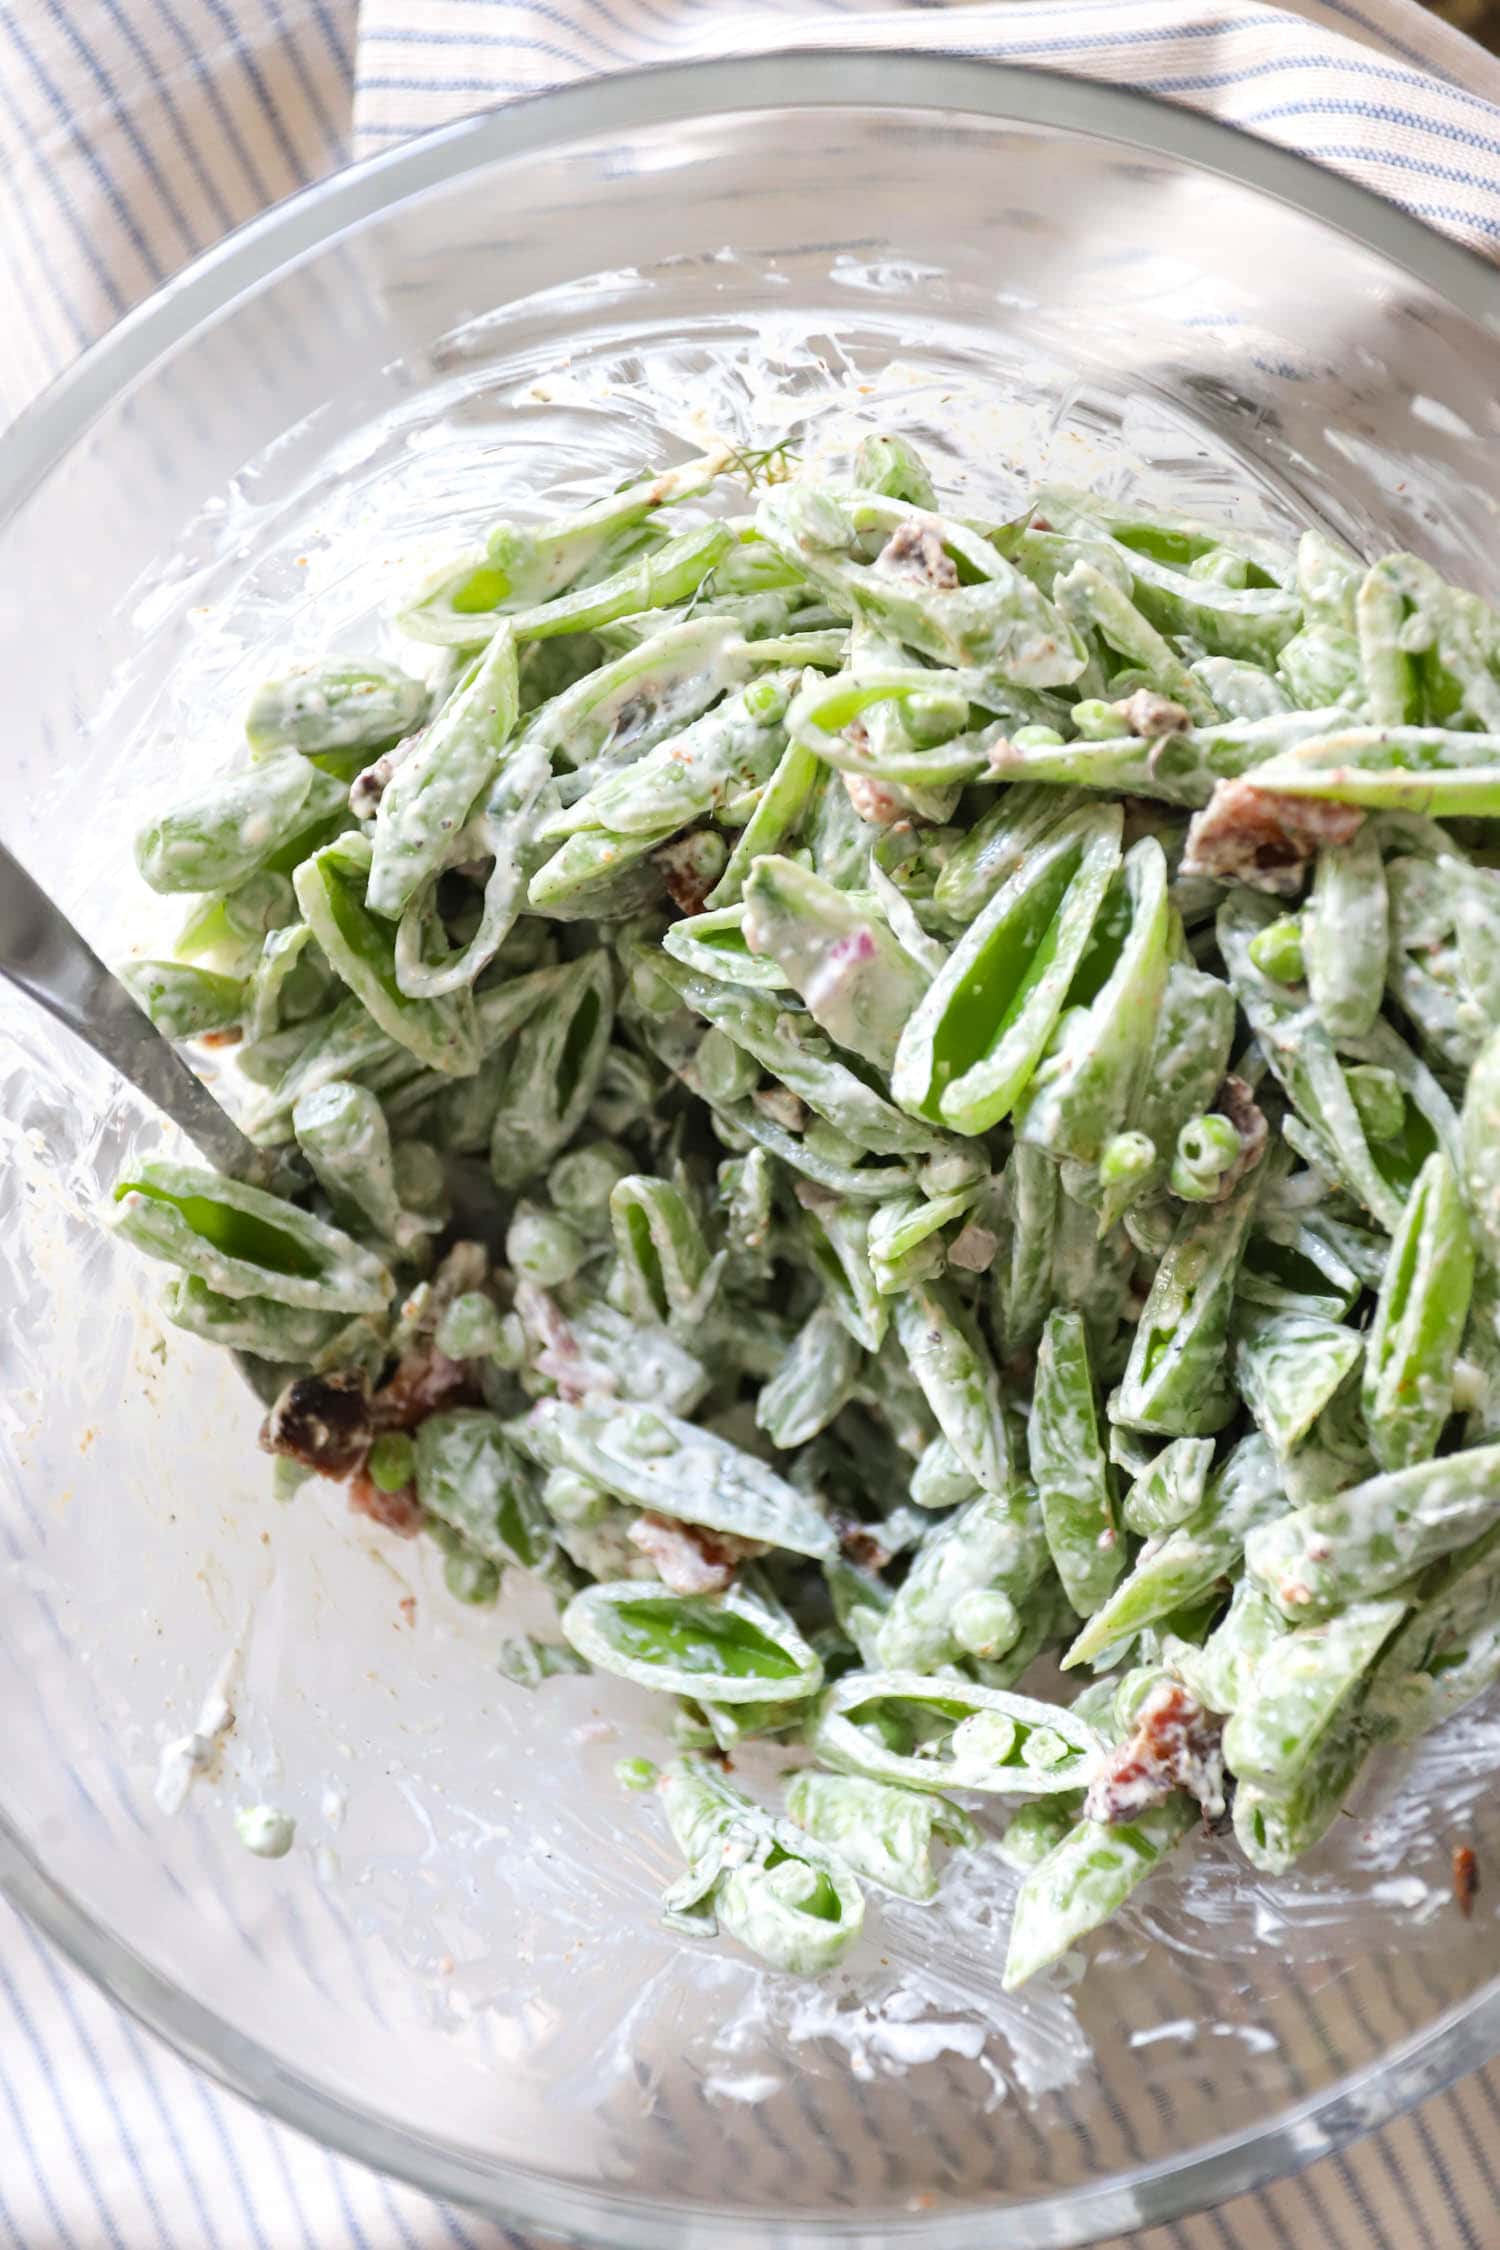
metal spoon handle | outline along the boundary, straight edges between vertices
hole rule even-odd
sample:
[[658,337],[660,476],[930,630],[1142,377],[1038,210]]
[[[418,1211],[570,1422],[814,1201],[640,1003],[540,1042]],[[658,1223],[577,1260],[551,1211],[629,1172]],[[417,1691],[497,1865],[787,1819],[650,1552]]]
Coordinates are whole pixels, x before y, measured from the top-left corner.
[[269,1169],[267,1156],[245,1137],[176,1051],[31,876],[0,843],[0,973],[89,1046],[174,1122],[217,1169],[247,1179],[262,1180]]

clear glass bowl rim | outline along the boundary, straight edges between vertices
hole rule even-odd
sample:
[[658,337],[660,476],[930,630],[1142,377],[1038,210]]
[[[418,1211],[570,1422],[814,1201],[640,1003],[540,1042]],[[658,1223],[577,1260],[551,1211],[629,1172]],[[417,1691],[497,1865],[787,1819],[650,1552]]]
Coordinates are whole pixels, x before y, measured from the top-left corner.
[[[900,49],[793,49],[613,73],[488,108],[323,179],[236,229],[109,330],[0,436],[0,532],[96,418],[161,357],[255,286],[324,246],[342,230],[474,168],[591,136],[763,109],[826,108],[969,113],[991,121],[1073,132],[1170,159],[1271,197],[1372,251],[1500,338],[1500,269],[1359,185],[1221,121],[1135,90],[1026,66]],[[607,2250],[992,2250],[999,2225],[1010,2250],[1060,2250],[1175,2219],[1268,2184],[1391,2120],[1500,2053],[1500,1978],[1381,2057],[1268,2120],[1203,2145],[1184,2161],[1164,2160],[1021,2204],[952,2207],[924,2214],[785,2220],[679,2204],[671,2213],[636,2196],[585,2188],[434,2145],[390,2118],[358,2111],[237,2032],[116,1938],[53,1877],[14,1825],[0,1814],[0,1889],[97,1988],[214,2080],[331,2149],[508,2226],[529,2226]]]

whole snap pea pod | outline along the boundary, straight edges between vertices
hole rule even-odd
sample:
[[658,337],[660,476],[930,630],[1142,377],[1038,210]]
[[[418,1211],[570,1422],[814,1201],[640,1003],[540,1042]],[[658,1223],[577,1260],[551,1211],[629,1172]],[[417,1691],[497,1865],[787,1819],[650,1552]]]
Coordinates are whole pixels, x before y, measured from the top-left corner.
[[1014,1479],[998,1374],[973,1316],[949,1284],[934,1281],[895,1299],[895,1330],[912,1371],[942,1431],[963,1464],[986,1492],[1006,1492]]
[[1292,1622],[1328,1615],[1351,1601],[1372,1598],[1401,1586],[1416,1571],[1479,1538],[1500,1516],[1500,1445],[1489,1445],[1377,1475],[1330,1498],[1299,1509],[1252,1532],[1246,1546],[1247,1568]]
[[1233,1322],[1233,1370],[1236,1383],[1259,1427],[1280,1456],[1293,1452],[1361,1358],[1361,1340],[1358,1333],[1326,1315],[1240,1303]]
[[1003,1979],[1005,1990],[1016,1990],[1113,1915],[1199,1819],[1197,1802],[1183,1790],[1126,1822],[1107,1824],[1081,1819],[1024,1876],[1013,1914]]
[[1122,716],[1117,733],[1102,739],[1085,738],[1057,745],[1041,742],[998,745],[990,753],[990,769],[995,777],[1013,784],[1027,781],[1072,784],[1086,789],[1120,791],[1194,808],[1207,804],[1218,782],[1240,777],[1308,739],[1348,724],[1349,713],[1340,706],[1321,711],[1293,711],[1253,720],[1227,720],[1146,738],[1134,735]]
[[114,1230],[135,1247],[195,1274],[221,1297],[268,1297],[284,1305],[345,1314],[383,1311],[394,1294],[394,1281],[380,1258],[338,1229],[272,1194],[194,1165],[150,1160],[117,1182],[112,1194]]
[[518,642],[529,642],[566,634],[590,632],[624,617],[645,612],[663,611],[688,600],[732,547],[732,534],[722,522],[688,528],[659,545],[640,549],[609,574],[536,606],[513,611],[507,621]]
[[1029,1425],[1029,1453],[1048,1548],[1067,1597],[1079,1616],[1086,1617],[1102,1605],[1125,1567],[1125,1549],[1117,1527],[1109,1462],[1100,1438],[1093,1379],[1084,1324],[1079,1314],[1058,1309],[1049,1316],[1039,1348]]
[[993,1268],[993,1317],[1003,1356],[1006,1360],[1033,1349],[1040,1339],[1052,1298],[1052,1281],[1058,1211],[1061,1196],[1058,1168],[1043,1152],[1017,1141],[1002,1179],[1010,1227],[1009,1240]]
[[665,1769],[659,1784],[672,1836],[689,1864],[689,1873],[664,1896],[664,1913],[671,1926],[689,1935],[710,1935],[721,1928],[775,1968],[791,1974],[817,1975],[830,1969],[856,1941],[863,1923],[864,1897],[848,1864],[801,1828],[774,1818],[729,1784],[716,1769],[697,1758],[683,1758]]
[[401,992],[396,974],[395,931],[367,908],[366,889],[372,865],[372,847],[367,838],[353,833],[327,845],[298,868],[293,882],[302,911],[331,967],[383,1032],[432,1070],[457,1078],[472,1074],[480,1060],[472,994],[465,990],[437,999],[414,999]]
[[1394,1470],[1432,1456],[1453,1406],[1455,1368],[1467,1323],[1474,1276],[1474,1249],[1469,1220],[1454,1170],[1444,1154],[1434,1151],[1422,1169],[1391,1247],[1366,1345],[1362,1404],[1369,1441],[1383,1469]]
[[1001,738],[1002,724],[1046,716],[1043,707],[994,710],[994,702],[1017,703],[1015,692],[1000,696],[973,672],[945,673],[907,665],[867,666],[823,680],[809,680],[788,711],[788,733],[825,763],[854,778],[904,789],[942,789],[978,779],[987,773],[992,749]]
[[1039,782],[1012,784],[1001,791],[995,801],[963,835],[939,872],[933,890],[933,904],[946,923],[965,930],[999,889],[1019,869],[1040,840],[1070,814],[1079,810],[1084,802],[1076,793]]
[[[1221,906],[1216,927],[1229,979],[1265,1058],[1312,1135],[1325,1169],[1335,1174],[1389,1232],[1399,1225],[1410,1180],[1435,1142],[1457,1152],[1457,1121],[1442,1089],[1388,1023],[1378,1019],[1367,1038],[1344,1042],[1341,1056],[1303,991],[1280,985],[1257,967],[1249,951],[1256,935],[1277,918],[1272,902],[1240,889]],[[1394,1079],[1400,1099],[1391,1122],[1397,1130],[1371,1138],[1348,1075],[1349,1064],[1373,1064]]]
[[[677,920],[663,932],[661,943],[670,956],[697,974],[772,992],[788,990],[789,982],[775,956],[752,954],[746,939],[746,906],[743,898],[734,903]],[[745,1058],[748,1067],[747,1092],[760,1082],[760,1068],[749,1058]],[[724,1035],[715,1031],[708,1036],[722,1042]]]
[[1144,1077],[1166,985],[1172,924],[1166,860],[1159,843],[1148,835],[1130,848],[1100,909],[1051,1045],[1022,1095],[1018,1108],[1018,1133],[1056,1157],[1096,1164],[1106,1141],[1122,1126]]
[[1497,1525],[1472,1546],[1435,1564],[1421,1579],[1417,1599],[1407,1619],[1379,1660],[1361,1714],[1369,1733],[1378,1740],[1408,1741],[1432,1728],[1486,1690],[1500,1674],[1500,1529]]
[[1166,1182],[1182,1128],[1208,1109],[1227,1072],[1235,1018],[1234,997],[1222,981],[1181,960],[1172,960],[1167,969],[1146,1059],[1125,1122],[1129,1133],[1142,1135],[1152,1154],[1141,1166],[1123,1168],[1117,1182],[1103,1181],[1099,1223],[1107,1230],[1132,1206],[1150,1199]]
[[1242,1784],[1236,1791],[1233,1813],[1235,1839],[1251,1864],[1266,1873],[1281,1875],[1326,1834],[1339,1814],[1371,1749],[1356,1700],[1331,1728],[1296,1782],[1285,1792],[1270,1792],[1253,1783]]
[[[757,512],[757,527],[767,539],[800,568],[833,604],[886,629],[905,644],[945,663],[987,668],[1023,687],[1046,688],[1076,680],[1086,661],[1072,629],[1041,593],[983,539],[954,521],[881,495],[856,490],[810,492],[784,486],[766,493]],[[861,560],[857,550],[862,535],[883,534],[885,542],[873,563]]]
[[953,1678],[933,1678],[916,1672],[876,1670],[845,1674],[824,1693],[809,1737],[824,1765],[880,1781],[931,1791],[958,1789],[998,1795],[1049,1795],[1086,1785],[1104,1757],[1103,1737],[1068,1708]]
[[885,1670],[929,1673],[976,1656],[989,1659],[1003,1655],[1020,1638],[1022,1610],[1048,1569],[1048,1548],[1035,1491],[1015,1485],[1007,1493],[982,1493],[940,1519],[923,1540],[873,1639],[873,1662]]
[[779,1009],[772,998],[746,989],[724,986],[696,976],[668,958],[657,961],[657,972],[696,1013],[721,1029],[792,1092],[859,1148],[877,1155],[934,1156],[952,1144],[943,1136],[893,1106],[836,1057],[823,1034]]
[[854,1395],[865,1356],[831,1305],[819,1304],[803,1324],[776,1372],[761,1389],[756,1404],[756,1422],[780,1449],[804,1445],[828,1426]]
[[719,811],[730,799],[761,787],[772,774],[785,742],[782,722],[795,674],[768,673],[656,745],[631,765],[605,773],[579,800],[544,817],[537,832],[542,842],[558,847],[531,878],[528,896],[534,906],[547,907],[603,872],[645,855],[671,836]]
[[193,1039],[238,1023],[247,1006],[246,982],[186,963],[169,960],[134,959],[121,964],[117,974],[163,1036],[175,1040]]
[[1462,1144],[1462,1177],[1482,1252],[1491,1267],[1500,1267],[1500,1031],[1491,1035],[1476,1058],[1465,1092],[1461,1122]]
[[855,485],[927,510],[935,509],[936,497],[930,473],[917,451],[904,438],[894,434],[877,434],[862,439],[856,451],[851,478]]
[[343,810],[344,790],[297,752],[284,752],[219,777],[178,807],[147,824],[135,839],[136,866],[147,883],[160,893],[230,891],[264,868],[283,845]]
[[574,514],[530,527],[502,521],[490,534],[484,549],[443,570],[401,610],[397,622],[414,639],[445,644],[468,645],[487,639],[502,615],[551,601],[602,561],[665,506],[705,491],[722,468],[725,456],[719,451],[627,487]]
[[1104,1605],[1087,1620],[1063,1659],[1066,1668],[1094,1660],[1113,1645],[1205,1595],[1236,1566],[1257,1525],[1269,1525],[1286,1510],[1279,1466],[1267,1442],[1256,1433],[1240,1441],[1213,1475],[1203,1502],[1183,1523],[1163,1537],[1149,1541]]
[[519,692],[514,638],[506,626],[495,634],[471,679],[444,707],[414,750],[396,768],[379,799],[372,839],[372,859],[366,898],[369,911],[397,921],[420,890],[454,858],[459,834],[494,777],[519,718]]
[[787,1809],[797,1824],[860,1876],[904,1897],[924,1902],[938,1894],[938,1875],[931,1861],[936,1843],[973,1848],[979,1841],[979,1831],[966,1812],[937,1796],[871,1781],[857,1775],[834,1775],[805,1770],[794,1775],[786,1790]]
[[1174,701],[1196,724],[1211,724],[1219,717],[1212,697],[1128,595],[1091,561],[1081,558],[1056,579],[1051,593],[1061,613],[1080,632],[1093,632],[1122,663],[1142,670],[1154,691]]
[[1172,1647],[1170,1661],[1193,1697],[1207,1710],[1226,1715],[1239,1709],[1249,1695],[1256,1670],[1272,1644],[1288,1634],[1290,1628],[1278,1608],[1253,1581],[1242,1577],[1236,1584],[1228,1609],[1199,1649],[1180,1643]]
[[838,1553],[838,1540],[829,1518],[815,1500],[803,1495],[758,1457],[708,1430],[643,1406],[550,1400],[539,1403],[516,1429],[520,1442],[547,1466],[569,1469],[635,1506],[736,1537],[783,1547],[818,1560]]
[[611,1221],[628,1308],[638,1321],[692,1330],[700,1328],[708,1313],[725,1270],[725,1255],[711,1253],[699,1216],[681,1189],[670,1180],[630,1173],[617,1181],[608,1198]]
[[614,1021],[614,978],[608,954],[598,949],[568,964],[544,1006],[528,1015],[512,1049],[490,1136],[490,1168],[499,1186],[517,1186],[548,1167],[580,1128],[599,1083]]
[[255,693],[246,716],[246,737],[257,753],[287,744],[310,758],[354,751],[368,757],[408,735],[425,718],[430,697],[426,685],[395,666],[366,660],[358,663],[331,660],[303,667],[262,685]]
[[1110,1411],[1113,1419],[1134,1428],[1184,1436],[1207,1435],[1225,1426],[1236,1405],[1227,1381],[1229,1330],[1236,1280],[1261,1184],[1252,1170],[1223,1203],[1186,1205],[1155,1275],[1137,1327],[1126,1369]]
[[809,1697],[822,1685],[822,1662],[783,1610],[740,1582],[718,1596],[676,1594],[658,1583],[621,1579],[589,1586],[573,1597],[560,1620],[568,1642],[596,1668],[665,1693],[701,1696],[725,1705]]
[[388,1122],[377,1097],[367,1087],[334,1081],[301,1098],[292,1108],[293,1134],[336,1213],[407,1255],[424,1235],[439,1231],[442,1220],[403,1209]]
[[559,770],[589,773],[628,764],[685,727],[748,676],[752,658],[733,621],[710,614],[686,618],[583,677],[531,714],[524,729],[524,741],[543,750]]
[[744,935],[753,954],[773,957],[822,1029],[838,1044],[888,1071],[894,1059],[901,1031],[931,980],[899,943],[872,899],[843,891],[795,861],[780,856],[755,859],[744,884]]
[[1365,1685],[1369,1670],[1410,1606],[1406,1595],[1354,1602],[1333,1617],[1271,1638],[1223,1732],[1225,1762],[1241,1782],[1249,1782],[1274,1796],[1286,1794],[1301,1781],[1327,1737]]
[[779,854],[799,830],[825,769],[814,752],[801,743],[789,741],[772,775],[760,791],[753,811],[736,839],[724,872],[704,903],[710,910],[725,907],[741,899],[748,871],[757,858]]
[[1137,1474],[1121,1505],[1121,1519],[1130,1531],[1147,1538],[1166,1534],[1188,1519],[1202,1503],[1215,1452],[1212,1438],[1182,1437],[1170,1441]]
[[531,1466],[508,1441],[497,1417],[480,1409],[462,1408],[431,1414],[416,1428],[414,1470],[417,1494],[425,1512],[461,1535],[470,1549],[501,1567],[513,1562],[568,1591],[572,1587],[565,1568],[559,1573],[559,1554],[553,1522],[540,1498]]
[[1378,833],[1367,822],[1348,844],[1325,846],[1319,851],[1311,896],[1302,918],[1302,946],[1311,1001],[1329,1035],[1335,1040],[1366,1035],[1372,1028],[1383,998],[1389,918],[1385,871]]
[[269,1297],[227,1296],[210,1287],[198,1274],[186,1273],[169,1278],[162,1295],[162,1309],[175,1326],[222,1347],[287,1366],[311,1361],[346,1325],[343,1314],[288,1305]]
[[[270,1038],[286,1021],[303,1020],[328,998],[333,983],[319,954],[307,952],[314,942],[311,927],[303,921],[267,932],[258,962],[244,986],[244,1023],[247,1042]],[[306,1004],[314,994],[312,1007]]]
[[1007,1115],[1040,1061],[1089,940],[1120,856],[1121,815],[1116,807],[1102,807],[1073,816],[1049,833],[983,909],[907,1021],[897,1051],[890,1086],[904,1109],[974,1135],[987,1130]]
[[1441,819],[1500,813],[1500,734],[1459,732],[1437,727],[1349,725],[1346,713],[1342,724],[1326,728],[1284,749],[1255,771],[1255,786],[1286,797],[1318,799],[1349,806],[1410,812]]

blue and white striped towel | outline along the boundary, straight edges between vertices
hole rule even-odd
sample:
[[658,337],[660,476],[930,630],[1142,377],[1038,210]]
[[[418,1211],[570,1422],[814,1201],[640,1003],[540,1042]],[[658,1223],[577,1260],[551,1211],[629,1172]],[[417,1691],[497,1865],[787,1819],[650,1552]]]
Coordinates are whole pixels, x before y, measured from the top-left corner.
[[[93,336],[234,224],[342,162],[484,105],[574,77],[642,63],[794,43],[926,45],[1108,77],[1210,110],[1335,166],[1447,230],[1500,256],[1500,64],[1410,0],[1299,0],[1295,9],[1242,0],[671,0],[0,0],[0,280],[11,316],[0,336],[0,419],[16,411]],[[141,2036],[0,1904],[0,2244],[19,2250],[388,2250],[498,2250],[515,2237],[427,2202],[272,2126]],[[1263,2195],[1133,2240],[1133,2250],[1492,2250],[1500,2243],[1500,2185],[1487,2152],[1500,2140],[1500,2065],[1358,2147]]]

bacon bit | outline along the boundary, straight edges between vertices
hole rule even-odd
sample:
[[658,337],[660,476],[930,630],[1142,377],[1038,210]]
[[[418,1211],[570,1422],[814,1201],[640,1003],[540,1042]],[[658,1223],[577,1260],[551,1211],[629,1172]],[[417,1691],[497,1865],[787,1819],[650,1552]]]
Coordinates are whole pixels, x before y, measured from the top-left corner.
[[852,1518],[835,1519],[840,1549],[845,1558],[858,1568],[873,1572],[882,1571],[892,1559],[891,1551],[885,1548],[872,1527]]
[[324,1375],[308,1375],[293,1379],[278,1396],[261,1429],[260,1444],[267,1452],[296,1460],[319,1474],[337,1479],[347,1477],[363,1462],[375,1430],[367,1378],[358,1370],[343,1369]]
[[899,525],[877,558],[879,565],[917,579],[939,590],[952,591],[959,587],[959,575],[955,564],[944,547],[939,529],[931,521],[907,520]]
[[414,752],[428,731],[423,728],[415,731],[378,757],[356,776],[349,789],[349,808],[357,819],[366,820],[374,817],[386,788],[395,772]]
[[424,1513],[417,1498],[415,1486],[410,1483],[394,1492],[384,1491],[361,1469],[350,1479],[348,1499],[351,1511],[365,1515],[384,1528],[402,1537],[414,1537],[424,1521]]
[[1219,782],[1207,807],[1193,815],[1181,872],[1225,882],[1239,881],[1273,895],[1293,897],[1301,890],[1309,860],[1322,844],[1347,844],[1366,818],[1362,809],[1313,798],[1294,797],[1255,785],[1252,780],[1242,778]]
[[651,855],[653,862],[659,869],[670,897],[682,914],[692,916],[700,913],[718,878],[704,867],[701,838],[689,834],[668,843]]
[[1227,1198],[1245,1177],[1262,1159],[1269,1140],[1269,1123],[1253,1097],[1252,1088],[1241,1078],[1231,1072],[1225,1077],[1213,1099],[1212,1110],[1226,1117],[1241,1137],[1239,1153],[1222,1177],[1214,1201],[1221,1201]]
[[902,828],[911,826],[910,808],[896,789],[870,776],[843,772],[841,778],[850,802],[858,816],[866,822],[890,828]]
[[766,1553],[766,1545],[679,1521],[649,1511],[641,1514],[630,1526],[626,1536],[653,1562],[663,1583],[674,1593],[688,1595],[721,1593],[732,1583],[739,1562]]
[[199,1035],[199,1044],[205,1047],[215,1049],[229,1048],[241,1043],[243,1036],[243,1028],[237,1024]]
[[948,1249],[948,1265],[962,1270],[979,1273],[988,1271],[998,1253],[999,1237],[991,1230],[974,1220],[965,1225]]
[[432,1344],[404,1355],[390,1380],[374,1393],[370,1400],[370,1419],[374,1431],[410,1431],[430,1415],[454,1404],[479,1404],[479,1395],[467,1365],[450,1359]]
[[1462,1915],[1466,1920],[1472,1917],[1474,1902],[1480,1887],[1479,1867],[1476,1851],[1469,1845],[1454,1846],[1452,1857],[1452,1878],[1454,1898]]
[[1141,688],[1112,706],[1113,711],[1126,722],[1134,736],[1149,740],[1188,731],[1192,723],[1190,715],[1181,705],[1149,689]]
[[593,1395],[613,1395],[618,1386],[613,1372],[583,1355],[574,1331],[550,1294],[537,1283],[520,1282],[515,1291],[515,1307],[529,1336],[540,1346],[533,1361],[536,1371],[556,1385],[558,1395],[565,1403],[576,1404]]
[[1147,1696],[1136,1719],[1135,1733],[1115,1751],[1091,1784],[1083,1807],[1086,1819],[1107,1824],[1130,1820],[1183,1788],[1197,1798],[1210,1822],[1224,1811],[1224,1772],[1220,1742],[1222,1720],[1204,1709],[1178,1681],[1162,1680]]

